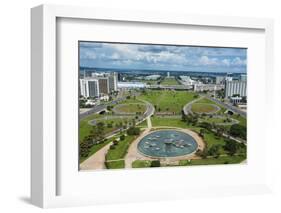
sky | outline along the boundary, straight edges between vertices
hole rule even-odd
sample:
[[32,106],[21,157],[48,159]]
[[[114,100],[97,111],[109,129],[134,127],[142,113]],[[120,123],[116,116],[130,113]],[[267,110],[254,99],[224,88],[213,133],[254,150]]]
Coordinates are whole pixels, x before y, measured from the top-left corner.
[[111,43],[85,42],[79,42],[80,54],[80,67],[106,68],[117,69],[157,70],[178,71],[190,71],[213,72],[226,72],[237,73],[246,72],[247,68],[247,49],[243,48],[233,48],[203,47],[187,46],[165,45],[143,44]]

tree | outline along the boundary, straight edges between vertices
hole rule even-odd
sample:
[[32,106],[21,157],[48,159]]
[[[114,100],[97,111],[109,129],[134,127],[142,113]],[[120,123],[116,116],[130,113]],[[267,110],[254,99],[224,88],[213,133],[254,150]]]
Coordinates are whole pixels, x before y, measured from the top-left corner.
[[196,153],[196,154],[204,159],[206,159],[208,155],[207,149],[206,147],[203,151],[198,149]]
[[121,135],[120,138],[121,141],[125,140],[125,135]]
[[229,140],[229,139],[224,142],[226,142],[224,146],[224,149],[232,156],[237,152],[239,148],[239,144],[235,141],[233,140]]
[[193,114],[189,113],[186,117],[187,124],[190,124],[194,126],[198,123],[198,118],[199,118],[198,114]]
[[212,125],[210,123],[206,122],[202,122],[198,125],[201,127],[206,129],[210,131],[212,129]]
[[131,126],[127,131],[127,134],[130,135],[139,135],[140,133],[140,128]]
[[183,110],[181,111],[182,115],[182,121],[186,122],[187,120],[186,115]]
[[216,136],[220,137],[223,136],[224,132],[224,128],[219,126],[216,126],[216,134],[215,132]]
[[203,138],[204,138],[205,130],[204,129],[200,129],[200,131],[199,135]]
[[229,134],[235,137],[239,137],[243,139],[246,139],[246,127],[239,124],[234,124],[230,127]]
[[209,149],[208,154],[216,158],[218,158],[220,155],[220,145],[216,144],[217,145],[214,145]]

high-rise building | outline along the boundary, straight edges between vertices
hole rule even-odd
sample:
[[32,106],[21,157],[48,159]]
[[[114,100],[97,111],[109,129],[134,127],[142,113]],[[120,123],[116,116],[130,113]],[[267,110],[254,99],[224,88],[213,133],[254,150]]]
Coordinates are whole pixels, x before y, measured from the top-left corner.
[[167,76],[169,79],[170,76],[170,72],[167,72]]
[[109,88],[109,92],[116,91],[117,91],[117,77],[118,79],[117,74],[116,72],[112,72],[114,73],[110,73],[110,75],[108,77]]
[[79,94],[80,94],[85,97],[100,97],[100,95],[107,95],[111,92],[113,91],[117,91],[117,81],[118,76],[116,72],[104,73],[99,73],[93,72],[92,74],[91,72],[91,77],[85,77],[80,79],[79,84]]
[[88,84],[89,96],[92,97],[98,97],[99,95],[99,88],[98,81],[95,79],[90,79],[92,80],[88,80]]
[[241,97],[247,97],[247,81],[226,81],[225,88],[225,98],[228,98],[233,96],[234,95],[239,95]]
[[97,79],[85,78],[87,79],[80,79],[80,90],[79,90],[81,95],[85,97],[98,97],[99,95],[99,83]]
[[99,88],[99,92],[102,94],[109,94],[109,77],[99,77],[98,80]]

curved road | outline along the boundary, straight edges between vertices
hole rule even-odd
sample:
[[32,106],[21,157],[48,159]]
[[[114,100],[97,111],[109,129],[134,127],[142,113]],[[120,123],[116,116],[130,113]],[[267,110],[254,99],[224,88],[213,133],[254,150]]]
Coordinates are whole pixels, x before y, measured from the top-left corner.
[[220,105],[221,105],[226,108],[234,112],[235,113],[239,114],[244,117],[248,116],[247,115],[247,112],[243,111],[236,107],[225,103],[221,101],[211,97],[207,96],[202,96],[204,97]]

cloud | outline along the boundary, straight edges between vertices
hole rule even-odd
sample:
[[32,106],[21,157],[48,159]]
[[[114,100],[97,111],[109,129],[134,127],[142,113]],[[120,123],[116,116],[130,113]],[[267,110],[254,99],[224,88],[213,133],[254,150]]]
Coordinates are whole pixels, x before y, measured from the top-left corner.
[[235,57],[232,62],[233,65],[238,65],[239,66],[246,65],[246,60],[243,60],[239,57]]
[[199,58],[199,63],[202,65],[218,65],[218,59],[216,58],[210,58],[207,56],[201,56],[200,60]]
[[247,53],[246,49],[232,48],[195,47],[190,46],[159,45],[110,43],[80,42],[80,61],[82,66],[121,68],[139,68],[168,69],[166,70],[172,69],[191,70],[195,68],[198,70],[207,70],[211,69],[220,70],[226,69],[231,70],[246,70],[246,65],[247,61],[246,59]]

